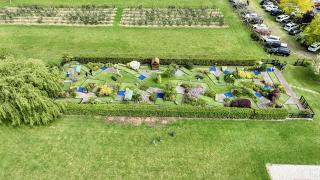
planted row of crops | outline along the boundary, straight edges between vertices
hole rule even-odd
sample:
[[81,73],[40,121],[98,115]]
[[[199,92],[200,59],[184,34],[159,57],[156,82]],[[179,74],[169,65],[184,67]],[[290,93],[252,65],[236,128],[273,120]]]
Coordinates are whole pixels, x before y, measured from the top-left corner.
[[219,9],[205,8],[200,8],[196,9],[192,8],[127,8],[123,10],[123,13],[121,23],[122,26],[142,26],[159,27],[157,26],[166,27],[174,26],[179,27],[214,27],[226,25],[225,24],[223,15]]
[[116,8],[110,7],[83,6],[81,7],[48,7],[30,6],[25,7],[11,7],[0,9],[0,24],[31,24],[66,25],[90,25],[111,26],[113,22],[114,17],[116,14]]
[[[83,25],[106,26],[112,26],[117,10],[115,7],[98,6],[86,5],[87,6],[75,7],[51,7],[31,6],[9,7],[0,9],[0,24],[31,24],[60,25]],[[123,10],[120,26],[133,27],[219,27],[225,25],[224,18],[219,9],[209,8],[200,8],[196,9],[192,8],[178,8],[174,7],[164,8],[145,8],[140,7],[136,8],[127,8]]]

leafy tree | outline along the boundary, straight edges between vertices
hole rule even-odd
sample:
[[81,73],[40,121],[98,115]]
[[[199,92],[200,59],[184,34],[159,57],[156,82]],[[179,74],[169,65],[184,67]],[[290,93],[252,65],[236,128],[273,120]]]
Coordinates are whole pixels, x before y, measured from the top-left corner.
[[306,27],[305,31],[304,29],[305,37],[305,41],[307,45],[309,45],[316,42],[320,42],[320,15],[317,15],[312,21],[308,27]]
[[290,14],[294,13],[296,16],[301,17],[302,17],[302,15],[313,9],[314,5],[313,1],[311,0],[281,0],[279,5],[283,10],[286,14]]
[[15,125],[27,124],[32,126],[35,125],[47,124],[60,116],[64,106],[53,99],[57,97],[62,90],[62,86],[57,69],[48,69],[42,62],[35,60],[16,60],[12,58],[7,58],[0,61],[0,123],[8,123]]

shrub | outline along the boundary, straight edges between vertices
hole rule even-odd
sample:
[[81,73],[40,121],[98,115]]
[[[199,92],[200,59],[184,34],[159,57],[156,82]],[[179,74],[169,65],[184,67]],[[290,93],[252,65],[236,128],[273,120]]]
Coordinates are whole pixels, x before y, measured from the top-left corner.
[[235,77],[232,73],[229,73],[225,75],[224,78],[225,82],[233,84],[234,83],[236,78]]
[[177,94],[176,90],[176,86],[174,84],[168,83],[170,84],[166,84],[163,88],[164,98],[164,100],[169,101],[175,101]]
[[283,119],[287,118],[289,114],[287,110],[282,108],[283,109],[275,109],[271,108],[273,109],[255,109],[254,111],[254,115],[253,119],[271,120],[274,120]]
[[235,99],[237,100],[233,100],[230,105],[232,107],[247,108],[251,108],[251,101],[247,99]]
[[215,98],[216,94],[216,92],[212,90],[208,90],[203,94],[206,96],[213,98]]
[[10,58],[11,59],[5,59],[0,61],[0,123],[8,123],[15,125],[27,124],[31,126],[36,125],[47,124],[60,116],[64,106],[52,99],[57,98],[62,90],[62,83],[60,82],[59,73],[56,69],[48,69],[41,61],[33,60],[18,60]]
[[185,66],[187,69],[192,70],[194,66],[195,65],[191,62],[187,62]]
[[106,85],[102,85],[104,86],[99,87],[99,96],[110,96],[108,95],[112,94],[113,90],[113,88]]
[[161,105],[161,106],[146,104],[94,104],[96,105],[88,104],[77,104],[71,103],[66,106],[67,108],[66,114],[79,115],[88,115],[115,116],[143,117],[153,116],[162,117],[177,117],[200,118],[206,118],[229,119],[259,119],[263,120],[282,119],[286,119],[288,115],[288,111],[285,109],[259,109],[239,108],[221,107],[223,108],[209,107],[204,107],[200,108],[191,106],[177,106]]
[[149,96],[150,101],[151,101],[155,102],[157,98],[157,95],[154,93]]

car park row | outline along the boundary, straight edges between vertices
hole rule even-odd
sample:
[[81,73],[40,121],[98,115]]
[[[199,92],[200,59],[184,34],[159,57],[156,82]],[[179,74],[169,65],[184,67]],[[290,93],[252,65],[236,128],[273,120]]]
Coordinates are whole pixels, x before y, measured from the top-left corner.
[[[266,10],[265,11],[270,13],[270,15],[275,16],[276,16],[275,20],[282,25],[284,30],[288,32],[289,35],[295,36],[299,36],[299,33],[301,33],[303,28],[304,28],[306,23],[304,22],[297,22],[294,18],[294,14],[290,15],[286,14],[277,6],[278,2],[276,1],[272,2],[271,0],[261,0],[260,3],[261,7]],[[316,52],[320,50],[320,43],[317,43],[317,42],[307,47],[308,51],[312,52]],[[315,6],[317,9],[317,5],[315,2]],[[296,38],[297,40],[300,38]]]
[[[252,35],[253,39],[261,41],[266,51],[267,52],[271,54],[283,56],[289,56],[291,52],[286,43],[283,43],[280,38],[280,37],[273,35],[272,34],[271,30],[269,29],[267,25],[263,24],[263,18],[255,12],[252,11],[248,9],[248,2],[249,1],[245,2],[241,0],[230,0],[234,8],[235,8],[242,19],[251,29],[252,31]],[[269,0],[268,3],[262,4],[266,11],[272,12],[276,13],[274,12],[280,9],[271,2]],[[287,27],[290,28],[292,27]]]

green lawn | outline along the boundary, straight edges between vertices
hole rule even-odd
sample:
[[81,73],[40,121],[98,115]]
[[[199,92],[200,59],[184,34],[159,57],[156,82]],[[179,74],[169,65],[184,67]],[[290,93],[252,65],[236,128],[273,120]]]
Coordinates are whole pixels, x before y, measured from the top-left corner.
[[[115,5],[118,7],[126,7],[132,5],[136,5],[166,7],[170,5],[189,6],[202,6],[206,5],[219,7],[224,15],[229,28],[215,29],[169,28],[126,28],[117,26],[111,27],[67,27],[45,26],[22,26],[0,25],[0,49],[7,51],[17,56],[22,56],[42,59],[47,62],[58,63],[63,54],[67,54],[77,56],[83,55],[94,56],[110,56],[151,57],[158,56],[162,58],[188,58],[193,57],[202,58],[211,58],[231,60],[236,59],[259,59],[268,57],[261,47],[261,46],[251,40],[249,32],[236,15],[228,2],[224,0],[210,1],[205,0],[197,1],[186,0],[182,1],[167,0],[163,1],[154,1],[148,0],[140,1],[136,0],[132,1],[113,1],[109,0],[103,1],[86,1],[82,0],[78,1],[64,1],[60,0],[52,2],[48,0],[40,1],[31,0],[17,1],[13,0],[13,5],[24,4],[40,4],[45,5],[54,4],[77,5],[89,3]],[[0,6],[8,5],[8,2],[1,1]],[[115,24],[119,23],[119,15]]]

